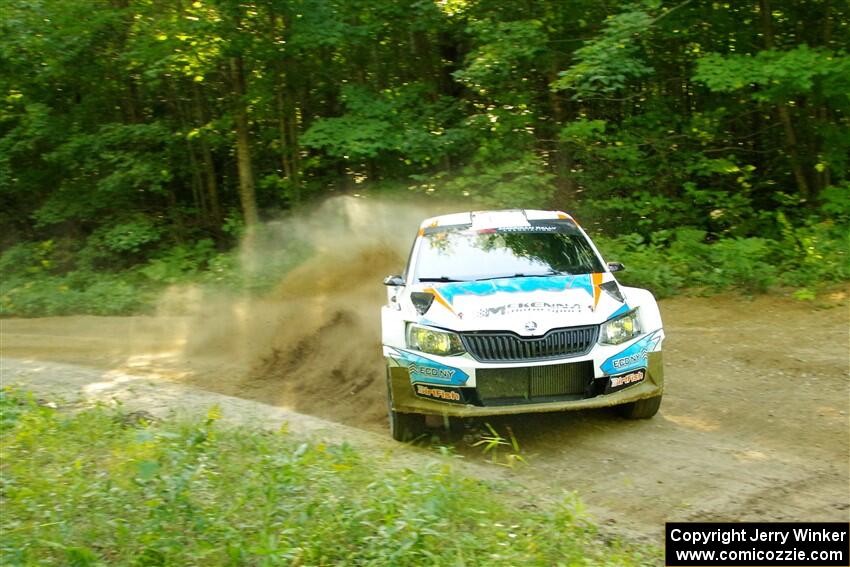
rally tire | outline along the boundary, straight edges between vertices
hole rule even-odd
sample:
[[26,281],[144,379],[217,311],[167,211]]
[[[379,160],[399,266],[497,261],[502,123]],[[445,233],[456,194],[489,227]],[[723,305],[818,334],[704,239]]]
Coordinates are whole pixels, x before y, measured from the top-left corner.
[[662,400],[662,394],[654,397],[641,399],[634,402],[621,405],[618,408],[621,415],[628,419],[647,419],[653,417],[659,410]]
[[421,414],[411,413],[401,413],[393,410],[392,391],[391,381],[388,376],[387,383],[387,398],[388,414],[391,437],[395,440],[404,442],[413,440],[424,434],[426,429],[425,416]]
[[400,413],[389,409],[389,417],[391,434],[394,440],[404,442],[414,440],[425,433],[425,416],[420,414]]

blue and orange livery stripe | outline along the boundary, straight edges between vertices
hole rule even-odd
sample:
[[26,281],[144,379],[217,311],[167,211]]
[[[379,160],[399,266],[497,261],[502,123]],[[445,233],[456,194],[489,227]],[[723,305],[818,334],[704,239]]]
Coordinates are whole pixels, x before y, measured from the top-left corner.
[[599,299],[601,294],[601,290],[600,286],[603,280],[603,273],[592,273],[593,296],[594,302],[593,309],[595,310],[598,304]]
[[553,292],[560,292],[570,289],[582,289],[598,302],[599,294],[599,288],[594,295],[594,284],[601,284],[603,275],[582,274],[578,275],[551,276],[544,278],[528,278],[522,277],[506,278],[495,280],[454,282],[441,285],[438,294],[435,288],[429,288],[423,291],[429,292],[445,300],[447,304],[453,304],[455,297],[465,295],[485,296],[497,293],[538,292],[542,291]]
[[428,293],[434,295],[436,301],[442,305],[447,309],[453,314],[456,314],[454,310],[450,304],[446,300],[434,287],[430,287],[423,290],[423,292]]

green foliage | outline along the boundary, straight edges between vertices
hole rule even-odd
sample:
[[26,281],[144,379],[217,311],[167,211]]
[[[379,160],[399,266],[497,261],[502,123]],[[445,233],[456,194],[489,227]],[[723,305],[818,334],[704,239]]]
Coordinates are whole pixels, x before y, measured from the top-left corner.
[[33,215],[39,224],[48,225],[70,220],[91,220],[93,216],[108,208],[132,207],[137,200],[151,194],[163,194],[172,178],[168,165],[167,143],[171,141],[165,125],[129,125],[109,124],[92,133],[82,133],[72,136],[45,157],[46,161],[68,169],[73,173],[61,177],[58,187]]
[[625,284],[648,288],[661,298],[688,290],[702,290],[709,292],[734,288],[749,294],[765,292],[772,287],[812,287],[850,279],[850,225],[812,220],[795,227],[781,214],[775,219],[782,228],[781,234],[776,240],[757,237],[743,238],[732,237],[710,242],[705,231],[688,227],[654,233],[648,240],[636,233],[610,238],[601,235],[595,239],[606,259],[623,262],[628,269],[617,277]]
[[52,251],[55,245],[51,239],[41,242],[22,242],[7,249],[0,257],[0,273],[8,276],[14,272],[31,275],[42,273],[49,269],[52,263]]
[[625,88],[629,82],[653,73],[653,68],[645,62],[645,58],[641,53],[641,36],[652,26],[653,18],[643,10],[621,12],[607,17],[601,33],[574,52],[575,63],[566,70],[559,73],[559,79],[550,84],[552,89],[572,91],[577,99],[617,93]]
[[[125,315],[150,309],[166,286],[174,284],[209,286],[238,293],[263,293],[278,283],[285,274],[309,256],[313,251],[306,243],[293,239],[281,246],[279,235],[260,231],[255,237],[253,247],[219,253],[211,239],[162,248],[146,264],[127,269],[108,271],[91,268],[92,263],[99,264],[107,260],[117,264],[121,257],[110,251],[96,256],[88,246],[77,255],[80,266],[69,271],[64,269],[63,258],[67,253],[56,242],[24,243],[12,247],[0,256],[0,316],[20,316],[29,317],[67,315],[85,313],[99,315]],[[122,244],[127,233],[118,233]]]
[[526,154],[516,160],[465,168],[461,174],[445,183],[445,190],[450,194],[473,198],[477,201],[496,207],[532,207],[537,203],[548,200],[553,191],[551,174],[546,173],[539,159],[533,154]]
[[571,493],[559,504],[520,509],[500,497],[498,489],[464,476],[447,464],[434,463],[415,470],[376,466],[375,458],[346,445],[304,442],[288,434],[243,428],[229,429],[217,424],[221,412],[213,407],[205,420],[185,422],[133,422],[119,411],[100,407],[70,414],[38,405],[30,398],[8,390],[0,393],[0,479],[3,485],[0,552],[8,563],[129,564],[366,564],[397,565],[432,564],[499,565],[635,565],[660,561],[659,548],[630,546],[602,537],[581,511],[581,505]]
[[141,268],[140,272],[155,282],[166,283],[175,283],[188,281],[201,272],[215,255],[215,243],[210,239],[205,239],[189,244],[179,244],[169,248],[150,260],[147,265]]
[[[700,262],[718,263],[720,271],[663,267],[639,277],[674,290],[689,285],[762,289],[769,284],[845,277],[842,228],[848,225],[850,151],[850,8],[847,3],[772,1],[770,14],[760,14],[760,3],[626,2],[422,2],[418,0],[214,2],[39,0],[5,0],[0,7],[0,252],[7,253],[3,273],[4,313],[51,313],[138,306],[127,291],[195,281],[256,291],[303,256],[302,248],[286,247],[293,260],[275,260],[271,272],[250,269],[233,247],[254,220],[254,206],[262,219],[329,193],[416,181],[431,190],[493,206],[568,209],[609,235],[642,239],[627,252],[645,257],[675,249],[675,231],[686,226],[705,233],[704,243],[686,249]],[[117,301],[78,298],[102,275]],[[785,267],[776,274],[758,262]]]
[[22,243],[10,248],[0,256],[0,315],[33,316],[46,316],[88,313],[104,315],[122,314],[142,309],[152,298],[151,291],[137,275],[131,272],[119,273],[104,273],[81,269],[68,271],[68,266],[74,263],[65,258],[68,253],[62,243],[50,240],[39,243]]
[[801,226],[794,226],[780,213],[776,218],[782,229],[782,239],[777,247],[777,257],[786,264],[787,270],[783,275],[783,282],[788,285],[810,287],[822,282],[833,282],[850,280],[850,226],[832,221],[811,221]]
[[145,246],[160,240],[161,236],[161,229],[149,218],[141,216],[134,219],[107,227],[103,230],[102,237],[103,244],[110,250],[116,252],[138,252]]
[[545,52],[547,39],[542,22],[538,20],[527,20],[498,22],[486,19],[469,24],[469,31],[476,40],[477,46],[467,57],[467,64],[464,68],[455,72],[454,77],[464,85],[480,94],[485,94],[494,90],[500,97],[502,103],[521,103],[525,90],[514,90],[509,87],[522,83],[525,69]]
[[839,224],[847,224],[850,220],[850,181],[841,186],[832,186],[825,189],[821,195],[821,210],[825,218],[830,219]]
[[[850,108],[850,56],[844,51],[835,51],[801,44],[790,50],[762,50],[755,54],[727,54],[711,53],[698,60],[693,80],[702,84],[715,93],[728,93],[746,97],[756,103],[763,105],[768,103],[791,110],[803,100],[822,109],[819,114],[811,117],[809,135],[817,141],[817,155],[808,156],[809,166],[821,173],[828,169],[839,179],[846,179],[847,156],[850,151],[850,136],[846,127],[828,119],[824,109],[830,108],[842,114]],[[792,142],[787,133],[798,125],[785,123],[786,145]]]
[[[459,142],[459,133],[450,126],[455,114],[454,103],[449,97],[431,96],[424,84],[414,83],[395,89],[388,89],[376,94],[357,87],[344,87],[341,94],[347,108],[346,114],[340,117],[322,118],[313,123],[301,139],[302,145],[322,150],[330,157],[354,161],[382,156],[397,155],[407,164],[427,164],[437,162]],[[434,102],[422,103],[426,98],[431,98]]]
[[152,290],[132,274],[108,275],[85,272],[71,272],[62,276],[40,276],[8,280],[0,284],[0,315],[6,316],[11,315],[29,317],[67,315],[86,313],[100,315],[117,315],[135,312],[147,307],[154,297]]
[[754,56],[746,54],[735,54],[723,55],[716,53],[709,54],[699,60],[693,80],[704,83],[710,90],[718,92],[731,92],[749,89],[754,100],[761,101],[785,100],[811,92],[818,81],[823,81],[826,95],[847,98],[850,85],[850,56],[821,49],[813,49],[803,43],[790,51],[762,50]]

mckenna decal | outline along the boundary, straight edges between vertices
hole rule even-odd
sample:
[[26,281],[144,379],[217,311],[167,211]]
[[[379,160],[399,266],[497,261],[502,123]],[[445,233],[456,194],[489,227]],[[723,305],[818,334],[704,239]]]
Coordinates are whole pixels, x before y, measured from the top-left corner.
[[484,318],[496,315],[500,316],[517,313],[546,311],[556,313],[577,313],[582,311],[581,304],[554,303],[539,301],[535,302],[526,302],[509,304],[493,307],[483,308],[478,311],[478,317]]
[[463,400],[460,393],[454,390],[449,390],[436,387],[433,387],[422,384],[414,384],[414,392],[419,396],[445,401],[454,402],[459,402]]
[[456,372],[456,369],[445,367],[440,368],[417,365],[414,363],[408,364],[408,369],[411,375],[417,374],[428,377],[434,377],[450,381]]

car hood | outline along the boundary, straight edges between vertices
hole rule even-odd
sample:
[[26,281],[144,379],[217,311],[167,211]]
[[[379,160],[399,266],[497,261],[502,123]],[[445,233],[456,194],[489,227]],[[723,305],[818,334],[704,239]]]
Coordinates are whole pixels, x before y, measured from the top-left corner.
[[553,328],[598,324],[629,309],[624,299],[606,290],[618,289],[610,272],[567,276],[520,277],[468,282],[422,283],[411,286],[408,293],[427,293],[433,295],[434,299],[429,309],[421,316],[414,311],[413,319],[425,324],[460,331],[487,330],[507,330],[525,336],[538,336]]

